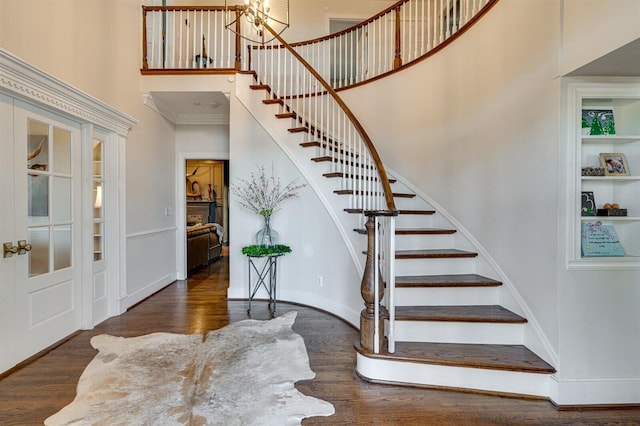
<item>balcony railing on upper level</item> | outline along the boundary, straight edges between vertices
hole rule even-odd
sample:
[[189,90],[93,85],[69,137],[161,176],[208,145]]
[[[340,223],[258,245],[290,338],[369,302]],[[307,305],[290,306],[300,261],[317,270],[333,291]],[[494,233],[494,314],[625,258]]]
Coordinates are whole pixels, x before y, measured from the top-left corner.
[[[341,32],[317,39],[292,44],[295,50],[335,89],[354,85],[377,78],[416,61],[434,51],[465,30],[498,0],[402,0],[375,16]],[[235,19],[227,15],[239,13],[233,6],[228,12],[222,6],[143,6],[143,50],[142,73],[221,73],[252,69],[251,56],[251,42],[239,36],[251,31],[250,24],[241,19],[235,21],[233,33],[224,26]]]

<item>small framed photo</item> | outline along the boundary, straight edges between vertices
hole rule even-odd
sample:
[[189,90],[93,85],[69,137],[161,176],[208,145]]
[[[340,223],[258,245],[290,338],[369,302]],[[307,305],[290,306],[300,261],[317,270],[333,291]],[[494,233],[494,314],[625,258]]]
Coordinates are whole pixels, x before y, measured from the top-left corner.
[[600,153],[600,161],[603,168],[604,168],[605,176],[626,176],[630,174],[628,164],[625,155],[621,153]]

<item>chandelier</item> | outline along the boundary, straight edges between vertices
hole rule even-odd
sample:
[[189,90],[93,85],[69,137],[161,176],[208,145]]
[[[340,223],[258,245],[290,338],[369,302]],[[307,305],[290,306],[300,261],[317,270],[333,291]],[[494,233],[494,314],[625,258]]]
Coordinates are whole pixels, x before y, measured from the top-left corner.
[[[285,9],[279,8],[272,12],[270,0],[245,0],[244,4],[240,5],[229,5],[227,0],[225,0],[225,14],[226,18],[225,27],[231,31],[250,41],[263,44],[269,42],[276,37],[269,32],[265,32],[265,24],[274,30],[277,35],[282,34],[289,26],[289,1],[277,0],[278,6],[282,5]],[[243,16],[246,24],[242,25]],[[286,17],[275,18],[282,15]]]

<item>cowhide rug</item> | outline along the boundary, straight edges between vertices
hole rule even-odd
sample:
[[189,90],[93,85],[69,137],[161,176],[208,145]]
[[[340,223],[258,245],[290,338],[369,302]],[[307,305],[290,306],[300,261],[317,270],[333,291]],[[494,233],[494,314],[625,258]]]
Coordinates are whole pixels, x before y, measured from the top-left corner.
[[269,321],[245,320],[208,333],[203,343],[201,334],[189,335],[157,333],[131,338],[101,335],[91,338],[91,345],[99,351],[80,377],[75,400],[45,421],[45,425],[298,425],[304,417],[327,416],[334,414],[334,407],[328,402],[304,395],[295,389],[294,383],[299,380],[315,378],[315,374],[310,368],[304,341],[292,328],[297,312],[291,312]]

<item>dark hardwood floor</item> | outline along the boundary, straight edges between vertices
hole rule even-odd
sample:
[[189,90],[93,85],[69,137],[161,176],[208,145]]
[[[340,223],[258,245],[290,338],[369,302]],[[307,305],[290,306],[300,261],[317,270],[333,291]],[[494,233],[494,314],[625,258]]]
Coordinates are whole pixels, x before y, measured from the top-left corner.
[[[623,409],[558,411],[547,401],[518,399],[441,390],[434,390],[373,384],[360,380],[354,372],[356,354],[352,344],[358,337],[357,331],[342,321],[326,313],[293,304],[278,303],[279,313],[295,310],[299,312],[294,329],[303,336],[308,349],[311,367],[317,374],[316,379],[298,382],[297,387],[303,393],[321,398],[334,404],[337,414],[327,418],[319,417],[307,419],[302,424],[412,425],[640,425],[640,409]],[[59,410],[74,398],[76,384],[82,371],[95,354],[89,343],[91,336],[104,333],[122,336],[135,336],[158,331],[181,333],[197,333],[219,328],[233,322],[247,318],[245,301],[225,301],[228,278],[228,261],[224,258],[192,274],[188,280],[174,283],[119,317],[107,320],[93,330],[80,332],[44,355],[0,380],[0,425],[29,425],[42,424],[45,418]],[[270,318],[264,302],[254,303],[252,317],[258,319]]]

